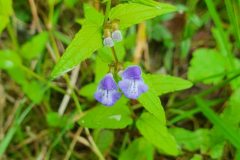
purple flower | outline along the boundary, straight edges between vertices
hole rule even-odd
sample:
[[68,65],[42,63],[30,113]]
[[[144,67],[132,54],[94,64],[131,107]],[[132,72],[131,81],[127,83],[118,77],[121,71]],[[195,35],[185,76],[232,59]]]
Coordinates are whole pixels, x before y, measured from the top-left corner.
[[121,93],[119,91],[118,93],[118,88],[116,83],[113,78],[113,75],[110,73],[109,73],[102,79],[98,86],[97,91],[96,91],[94,96],[96,100],[106,106],[110,106],[114,105],[117,100],[121,97]]
[[138,66],[130,66],[121,74],[122,80],[118,83],[119,87],[122,91],[126,97],[133,99],[137,99],[140,95],[148,90],[148,87],[144,82],[141,76],[141,68]]

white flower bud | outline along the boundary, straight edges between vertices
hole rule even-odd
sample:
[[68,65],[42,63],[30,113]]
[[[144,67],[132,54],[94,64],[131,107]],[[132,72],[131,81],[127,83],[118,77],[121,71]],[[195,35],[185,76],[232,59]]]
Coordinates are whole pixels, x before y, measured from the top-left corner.
[[122,35],[120,30],[116,30],[114,31],[113,31],[112,35],[112,39],[117,42],[123,41],[122,40]]
[[105,40],[103,42],[104,46],[111,47],[115,46],[114,45],[113,39],[111,37],[107,37],[103,39]]

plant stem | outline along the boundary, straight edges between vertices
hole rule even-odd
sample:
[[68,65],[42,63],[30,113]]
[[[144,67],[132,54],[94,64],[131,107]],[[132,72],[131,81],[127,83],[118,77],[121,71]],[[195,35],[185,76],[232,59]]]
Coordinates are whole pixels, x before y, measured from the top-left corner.
[[85,131],[87,135],[89,141],[91,145],[91,149],[94,151],[97,156],[98,156],[99,160],[105,160],[105,159],[98,147],[92,137],[90,133],[88,128],[85,128]]
[[13,28],[12,24],[10,24],[7,26],[7,30],[9,34],[13,44],[14,50],[18,50],[19,48],[19,46],[16,33],[14,27]]
[[107,23],[110,11],[111,7],[111,0],[108,0],[107,3],[105,12],[104,25]]
[[117,57],[116,52],[114,48],[115,47],[111,47],[112,53],[116,64],[120,63],[119,62]]
[[114,47],[111,47],[113,58],[114,56],[114,62],[115,60],[114,67],[114,74],[117,74],[118,70],[119,61],[117,57],[116,51],[115,51]]

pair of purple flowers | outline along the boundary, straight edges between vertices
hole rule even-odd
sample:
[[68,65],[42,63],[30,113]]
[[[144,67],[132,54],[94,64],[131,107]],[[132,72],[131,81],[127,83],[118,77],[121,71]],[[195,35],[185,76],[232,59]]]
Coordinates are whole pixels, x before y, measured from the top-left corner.
[[120,89],[124,94],[127,98],[133,99],[137,99],[140,95],[148,90],[148,87],[144,82],[141,75],[141,68],[138,66],[130,66],[122,72],[120,76],[121,76],[122,80],[118,82],[118,85],[117,84],[114,79],[112,73],[108,73],[100,82],[98,86],[97,90],[94,96],[96,100],[106,106],[111,106],[115,104],[117,100],[121,97],[121,94],[118,89],[118,86],[119,86]]

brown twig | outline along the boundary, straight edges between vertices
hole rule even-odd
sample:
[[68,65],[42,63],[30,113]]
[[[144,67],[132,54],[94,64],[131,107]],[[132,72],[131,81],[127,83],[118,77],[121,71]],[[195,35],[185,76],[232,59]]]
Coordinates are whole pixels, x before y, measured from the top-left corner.
[[142,56],[144,56],[145,62],[145,66],[147,70],[150,70],[150,62],[149,53],[149,49],[147,41],[146,31],[146,27],[145,23],[140,23],[138,26],[137,39],[137,43],[136,48],[134,54],[134,63],[139,64],[141,60]]
[[77,142],[77,139],[80,135],[82,131],[82,128],[78,128],[78,129],[74,136],[69,148],[67,153],[64,158],[64,160],[68,160],[70,157],[75,146]]
[[67,94],[65,94],[63,99],[59,107],[58,113],[60,114],[58,115],[63,115],[66,109],[70,99],[70,96],[73,91],[73,85],[74,87],[77,81],[78,76],[80,69],[80,65],[78,66],[72,71],[70,79],[70,85],[67,90]]

